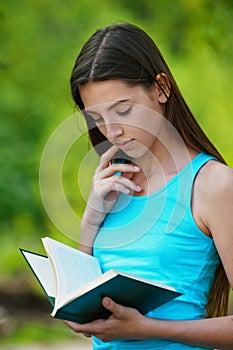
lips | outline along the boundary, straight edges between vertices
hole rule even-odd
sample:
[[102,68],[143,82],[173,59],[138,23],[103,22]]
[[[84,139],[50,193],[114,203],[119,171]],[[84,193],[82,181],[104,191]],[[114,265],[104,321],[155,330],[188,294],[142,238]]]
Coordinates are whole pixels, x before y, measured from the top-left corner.
[[131,145],[133,141],[133,139],[130,139],[130,140],[123,142],[119,143],[115,143],[118,147],[125,150],[129,148]]

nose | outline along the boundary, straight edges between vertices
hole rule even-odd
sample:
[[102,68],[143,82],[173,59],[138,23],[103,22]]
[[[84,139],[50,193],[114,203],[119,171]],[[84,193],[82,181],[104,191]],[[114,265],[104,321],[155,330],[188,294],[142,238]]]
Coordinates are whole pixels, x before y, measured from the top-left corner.
[[109,140],[113,140],[117,138],[118,136],[122,135],[123,131],[122,126],[121,128],[120,124],[112,122],[110,122],[105,124],[105,135]]

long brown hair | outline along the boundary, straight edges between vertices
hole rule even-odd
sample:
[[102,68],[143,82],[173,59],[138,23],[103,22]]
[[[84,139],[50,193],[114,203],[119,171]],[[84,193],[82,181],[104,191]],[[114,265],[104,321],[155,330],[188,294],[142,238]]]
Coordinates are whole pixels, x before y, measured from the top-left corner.
[[[84,108],[80,93],[80,88],[87,83],[112,79],[120,79],[131,85],[140,85],[147,89],[155,83],[156,76],[160,73],[165,73],[170,80],[171,88],[171,93],[165,105],[165,109],[164,114],[168,121],[175,127],[185,143],[187,147],[191,148],[199,152],[204,152],[214,156],[221,162],[226,163],[221,155],[205,134],[197,122],[185,101],[162,55],[159,49],[150,37],[142,30],[136,26],[128,23],[119,23],[98,30],[93,34],[83,47],[75,63],[70,80],[72,95],[75,102],[82,112]],[[214,281],[209,296],[206,311],[206,317],[227,315],[229,294],[230,286],[221,262],[216,271]],[[89,135],[92,144],[98,153],[101,154],[106,150],[101,145],[108,147],[108,142],[105,137],[94,124],[91,118],[83,112],[87,123]]]

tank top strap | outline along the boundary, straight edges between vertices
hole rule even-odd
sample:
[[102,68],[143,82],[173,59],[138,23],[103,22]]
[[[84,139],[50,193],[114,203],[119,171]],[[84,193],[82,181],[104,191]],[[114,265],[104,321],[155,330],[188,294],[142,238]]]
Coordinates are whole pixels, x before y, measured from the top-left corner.
[[194,181],[199,171],[202,167],[203,166],[210,160],[215,159],[213,160],[217,160],[214,156],[204,153],[199,153],[190,163],[188,166],[190,165],[192,170],[192,180]]
[[167,228],[167,232],[173,231],[185,216],[191,207],[191,202],[193,186],[194,181],[197,175],[200,170],[208,161],[212,159],[216,159],[215,157],[204,153],[200,153],[176,175],[176,180],[173,184],[169,189],[169,193],[168,194],[170,198],[173,198],[173,208],[171,212],[170,219],[169,217]]
[[182,190],[182,191],[183,196],[186,192],[186,194],[185,198],[188,194],[189,199],[191,199],[190,197],[191,195],[194,181],[197,175],[200,170],[209,160],[216,159],[214,156],[203,153],[199,153],[196,157],[192,159],[192,160],[186,167],[182,169],[180,173],[178,173],[178,179],[177,184],[179,191]]

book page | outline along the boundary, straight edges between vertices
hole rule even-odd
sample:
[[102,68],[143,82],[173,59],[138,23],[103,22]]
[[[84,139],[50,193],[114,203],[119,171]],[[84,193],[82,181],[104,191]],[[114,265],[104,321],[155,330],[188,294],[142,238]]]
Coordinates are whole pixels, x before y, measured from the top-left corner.
[[47,257],[30,252],[22,250],[21,250],[29,265],[48,296],[53,297],[57,296],[56,295],[56,283],[53,269],[49,260]]
[[45,238],[47,239],[42,239],[47,251],[53,262],[55,270],[57,275],[58,287],[57,295],[56,306],[61,305],[67,298],[77,290],[87,283],[94,279],[98,276],[102,275],[101,269],[98,261],[96,258],[64,244],[56,241],[50,238]]

